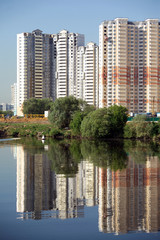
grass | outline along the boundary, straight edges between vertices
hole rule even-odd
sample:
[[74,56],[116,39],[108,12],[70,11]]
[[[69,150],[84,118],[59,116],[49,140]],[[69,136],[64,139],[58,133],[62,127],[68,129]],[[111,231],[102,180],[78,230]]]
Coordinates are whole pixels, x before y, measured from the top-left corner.
[[54,136],[54,132],[57,136],[58,132],[58,129],[56,129],[50,124],[31,123],[26,122],[26,123],[6,123],[2,123],[1,121],[0,126],[0,132],[5,134],[5,136],[11,136],[15,137],[20,136],[36,136],[41,137],[42,135],[49,136]]

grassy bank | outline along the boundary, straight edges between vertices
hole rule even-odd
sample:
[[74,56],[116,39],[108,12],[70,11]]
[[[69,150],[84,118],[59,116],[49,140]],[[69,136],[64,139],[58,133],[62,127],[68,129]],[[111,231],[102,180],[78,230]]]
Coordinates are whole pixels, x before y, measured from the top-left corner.
[[[47,136],[45,137],[62,138],[81,138],[81,137],[89,139],[93,139],[95,138],[87,137],[83,137],[80,132],[77,134],[74,133],[73,130],[59,129],[58,127],[54,127],[53,124],[40,122],[35,123],[27,122],[17,122],[19,123],[11,122],[0,122],[0,137],[27,137],[25,136],[34,137],[40,137],[43,135]],[[124,128],[124,132],[122,138],[129,139],[144,139],[160,141],[160,122],[150,122],[142,121],[142,119],[139,121],[134,121],[126,123],[125,127]]]
[[31,123],[25,122],[27,123],[0,123],[0,137],[6,137],[10,136],[15,137],[23,137],[27,136],[34,137],[40,137],[43,135],[45,135],[47,137],[68,137],[66,136],[70,134],[67,131],[58,129],[59,128],[55,128],[50,124]]

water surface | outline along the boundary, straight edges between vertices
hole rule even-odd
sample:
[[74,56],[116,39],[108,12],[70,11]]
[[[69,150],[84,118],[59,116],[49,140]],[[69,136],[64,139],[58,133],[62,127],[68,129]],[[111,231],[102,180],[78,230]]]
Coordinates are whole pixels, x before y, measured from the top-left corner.
[[51,140],[42,142],[35,139],[21,139],[13,141],[0,141],[0,239],[74,239],[160,239],[160,147],[155,144],[148,144],[140,142],[122,141],[113,142],[63,141],[56,142]]

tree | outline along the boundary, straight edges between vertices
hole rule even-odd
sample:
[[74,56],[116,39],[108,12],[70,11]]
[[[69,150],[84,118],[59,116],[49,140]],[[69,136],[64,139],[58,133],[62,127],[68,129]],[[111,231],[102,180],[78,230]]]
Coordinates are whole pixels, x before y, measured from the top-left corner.
[[123,129],[126,123],[127,119],[127,109],[122,106],[119,106],[115,105],[108,108],[102,108],[88,114],[83,120],[81,126],[81,131],[82,137],[100,138],[115,137],[121,137],[123,134]]
[[50,99],[41,99],[31,98],[29,99],[25,101],[24,100],[23,107],[23,113],[26,114],[43,114],[44,112],[45,111],[50,110],[51,107],[53,103],[54,102]]
[[108,108],[108,117],[110,136],[113,137],[122,137],[123,135],[124,128],[126,124],[128,118],[127,115],[127,109],[125,107],[116,105],[112,105],[112,106]]
[[[12,117],[14,115],[13,111],[9,110],[5,111],[2,111],[2,115],[3,113],[5,117]],[[1,113],[0,112],[0,114],[1,114]]]
[[106,137],[108,134],[108,130],[107,125],[108,127],[107,112],[107,108],[101,108],[89,113],[83,120],[81,124],[81,131],[82,137],[95,138],[99,138]]
[[135,122],[145,122],[147,120],[147,116],[145,115],[141,115],[139,114],[135,116],[132,121]]
[[74,113],[77,111],[81,111],[85,109],[87,107],[87,103],[84,101],[80,99],[76,99],[75,97],[71,96],[67,97],[65,97],[56,99],[52,106],[51,111],[49,115],[49,119],[51,123],[60,128],[70,127],[69,126],[71,121]]
[[70,127],[72,130],[73,135],[80,135],[80,131],[81,123],[84,117],[89,113],[95,110],[95,107],[91,105],[88,106],[87,105],[83,111],[76,111],[73,116],[73,118],[70,123]]

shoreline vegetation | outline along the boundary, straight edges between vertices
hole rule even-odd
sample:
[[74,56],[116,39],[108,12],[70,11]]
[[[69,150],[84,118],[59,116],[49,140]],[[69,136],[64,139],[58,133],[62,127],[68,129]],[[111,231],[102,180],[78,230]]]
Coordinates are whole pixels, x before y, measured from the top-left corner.
[[83,137],[80,135],[74,135],[71,129],[63,129],[53,128],[51,124],[31,123],[4,123],[0,122],[0,138],[13,137],[34,137],[41,138],[43,135],[48,138],[61,139],[66,139],[64,138],[73,139],[91,139],[89,140],[97,139],[101,140],[110,139],[132,139],[151,140],[160,141],[160,123],[148,123],[144,122],[138,123],[130,123],[132,122],[127,123],[124,129],[124,135],[120,137],[105,137],[101,138],[87,137]]
[[17,118],[7,119],[3,121],[0,120],[0,138],[9,137],[33,137],[42,138],[42,136],[60,139],[68,138],[71,139],[87,139],[91,140],[96,139],[104,140],[109,139],[139,139],[160,141],[160,122],[148,121],[146,115],[138,115],[129,122],[128,121],[127,109],[123,106],[113,105],[108,108],[103,108],[97,109],[93,106],[91,106],[81,99],[77,99],[71,95],[70,97],[59,98],[52,102],[49,100],[41,100],[29,99],[24,104],[24,114],[41,114],[42,112],[41,105],[45,109],[46,105],[50,113],[48,119],[37,119],[29,120],[25,118],[15,119]]

